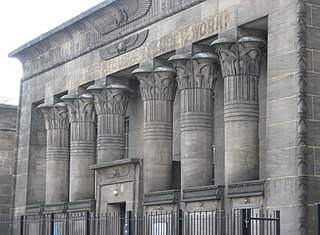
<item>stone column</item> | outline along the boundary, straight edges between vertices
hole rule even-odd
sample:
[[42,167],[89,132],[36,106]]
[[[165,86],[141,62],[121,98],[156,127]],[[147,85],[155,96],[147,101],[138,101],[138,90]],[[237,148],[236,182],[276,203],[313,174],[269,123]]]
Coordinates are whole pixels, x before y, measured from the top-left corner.
[[186,188],[198,186],[212,185],[212,134],[213,130],[212,119],[212,97],[216,79],[218,62],[218,56],[208,53],[198,53],[191,58],[186,54],[178,54],[168,59],[172,62],[178,73],[177,80],[181,95],[181,145],[181,187]]
[[134,70],[132,74],[136,76],[140,83],[140,88],[144,109],[144,123],[143,130],[144,152],[144,193],[167,190],[172,189],[172,146],[173,132],[172,128],[173,116],[173,103],[176,91],[176,84],[175,79],[176,73],[174,69],[167,67],[159,67],[152,72],[151,70],[141,68]]
[[49,105],[43,104],[38,106],[44,114],[46,130],[47,130],[46,162],[46,204],[62,202],[68,202],[69,200],[68,195],[69,197],[69,123],[67,113],[67,106],[63,103],[58,103],[54,105]]
[[88,89],[94,96],[94,100],[96,112],[98,117],[97,124],[97,152],[98,158],[97,162],[98,164],[117,160],[122,159],[124,155],[124,119],[126,112],[129,100],[132,90],[127,87],[123,85],[117,84],[111,84],[106,87],[101,84],[96,84],[89,87]]
[[71,202],[79,200],[90,199],[94,199],[95,186],[94,171],[90,170],[89,166],[95,164],[95,146],[96,135],[95,114],[93,98],[92,94],[84,94],[80,96],[69,94],[61,98],[67,105],[69,114],[70,130],[70,182],[69,199]]
[[224,106],[225,136],[225,177],[226,183],[231,183],[255,180],[259,179],[259,111],[258,88],[258,83],[262,65],[262,55],[266,44],[263,40],[252,37],[243,37],[236,42],[224,38],[218,39],[211,44],[217,51],[219,55],[222,72],[224,79],[224,97],[225,101]]

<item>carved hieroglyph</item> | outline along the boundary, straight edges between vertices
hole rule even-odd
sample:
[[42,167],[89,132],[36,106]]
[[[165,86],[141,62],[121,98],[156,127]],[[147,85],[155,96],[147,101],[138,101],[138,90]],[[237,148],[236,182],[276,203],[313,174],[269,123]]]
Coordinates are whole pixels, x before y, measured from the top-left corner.
[[259,179],[259,160],[258,156],[259,152],[259,111],[258,88],[258,83],[263,61],[263,56],[265,49],[266,42],[256,37],[243,37],[236,42],[226,38],[221,38],[214,41],[211,45],[215,48],[219,55],[222,72],[224,79],[224,97],[225,101],[224,106],[225,136],[225,179],[227,183],[232,183],[255,180]]
[[126,112],[129,100],[132,90],[127,87],[123,85],[117,84],[111,84],[106,87],[101,84],[97,84],[89,87],[88,90],[94,95],[94,99],[95,107],[98,117],[97,124],[97,143],[98,159],[98,163],[102,163],[121,159],[123,158],[124,150],[124,119]]
[[94,199],[94,172],[90,170],[90,165],[95,164],[96,148],[96,130],[95,119],[96,115],[94,107],[94,102],[93,95],[89,94],[84,94],[80,96],[76,94],[68,94],[61,98],[66,104],[68,108],[70,127],[70,188],[69,197],[70,201],[89,199]]
[[191,58],[186,54],[178,54],[168,59],[174,66],[178,72],[177,81],[181,96],[181,158],[181,187],[186,188],[209,185],[212,183],[212,133],[213,129],[212,120],[212,98],[218,71],[218,58],[215,54],[207,53],[198,53]]
[[67,106],[63,103],[58,103],[54,105],[49,105],[43,104],[38,106],[44,115],[47,134],[46,164],[46,204],[54,203],[59,202],[68,202],[69,183],[69,122],[67,112]]
[[173,115],[173,103],[176,92],[176,80],[175,82],[176,73],[174,69],[169,67],[159,67],[153,71],[149,69],[141,68],[134,70],[132,74],[136,76],[140,83],[140,88],[144,109],[144,126],[143,130],[144,152],[144,193],[171,189],[172,185],[172,145],[173,133],[172,129]]

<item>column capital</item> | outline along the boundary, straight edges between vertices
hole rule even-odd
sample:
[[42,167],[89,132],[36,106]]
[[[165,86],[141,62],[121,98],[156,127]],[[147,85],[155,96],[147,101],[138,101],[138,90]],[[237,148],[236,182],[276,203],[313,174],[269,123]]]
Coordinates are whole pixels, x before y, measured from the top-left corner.
[[214,54],[210,53],[202,52],[204,53],[198,53],[192,56],[192,57],[188,54],[178,54],[170,57],[168,61],[171,62],[177,71],[178,76],[177,77],[178,86],[180,90],[189,89],[205,89],[214,90],[214,87],[217,76],[218,68],[218,56]]
[[42,104],[37,107],[42,111],[44,115],[45,123],[46,130],[57,129],[69,129],[68,111],[67,106],[62,101],[54,105],[50,104]]
[[167,100],[173,102],[175,97],[176,91],[176,83],[175,79],[176,75],[176,71],[173,68],[165,66],[161,66],[163,67],[159,67],[152,71],[151,69],[143,68],[139,68],[133,71],[132,74],[137,77],[140,83],[140,88],[141,94],[143,101],[148,100]]
[[266,46],[266,42],[263,40],[256,37],[250,36],[245,36],[236,41],[226,38],[221,38],[216,40],[211,43],[211,46],[216,49],[220,59],[220,63],[222,71],[222,74],[224,78],[231,76],[250,76],[259,77],[260,75],[263,59],[263,54],[265,50]]
[[94,99],[96,111],[98,115],[105,114],[119,114],[124,116],[126,112],[130,96],[133,92],[133,91],[126,86],[119,84],[110,84],[105,87],[104,85],[100,84],[96,84],[91,86],[86,89],[93,94],[95,99]]
[[69,94],[62,97],[61,98],[66,105],[67,105],[70,123],[77,122],[95,122],[95,118],[94,99],[93,95],[91,94],[86,93],[79,96],[75,94]]

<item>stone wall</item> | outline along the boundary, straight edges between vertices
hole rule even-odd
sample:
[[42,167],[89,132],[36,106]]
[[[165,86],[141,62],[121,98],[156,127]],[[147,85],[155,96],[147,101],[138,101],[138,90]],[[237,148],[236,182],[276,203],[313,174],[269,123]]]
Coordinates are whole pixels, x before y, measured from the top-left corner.
[[16,122],[17,108],[16,106],[0,104],[0,216],[10,216],[11,203],[12,181],[12,177],[14,169],[14,154],[16,135]]

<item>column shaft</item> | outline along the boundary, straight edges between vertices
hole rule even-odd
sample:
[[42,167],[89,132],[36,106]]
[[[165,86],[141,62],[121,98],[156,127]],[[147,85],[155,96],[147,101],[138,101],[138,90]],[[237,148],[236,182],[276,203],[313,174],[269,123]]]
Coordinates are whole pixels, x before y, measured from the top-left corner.
[[46,204],[64,202],[69,202],[69,123],[67,115],[67,107],[63,103],[59,103],[54,106],[45,104],[38,106],[44,114],[46,124],[47,136],[46,163]]
[[[172,188],[172,141],[173,137],[172,128],[172,102],[165,100],[146,100],[144,103],[144,127],[143,131],[144,151],[144,192],[149,192],[167,190]],[[165,112],[168,115],[164,115]]]
[[105,162],[118,160],[123,158],[124,152],[124,116],[119,114],[102,114],[98,116],[98,123],[97,144],[98,158],[98,162]]
[[144,126],[143,131],[144,153],[144,193],[167,190],[172,189],[172,148],[173,132],[172,128],[173,116],[173,103],[176,91],[176,84],[175,79],[176,73],[173,68],[165,67],[159,67],[153,71],[146,69],[140,68],[132,72],[139,80],[144,109]]
[[76,94],[68,94],[61,98],[66,104],[68,108],[70,125],[70,184],[69,199],[71,202],[79,200],[94,199],[95,185],[94,171],[90,171],[90,165],[95,164],[95,143],[96,137],[95,114],[93,98],[92,94],[84,94],[80,96]]
[[177,79],[179,86],[181,97],[181,121],[180,125],[181,131],[181,188],[187,188],[201,186],[211,185],[213,176],[212,169],[212,134],[213,130],[212,109],[212,97],[216,79],[217,69],[217,63],[218,59],[216,55],[208,53],[198,53],[191,58],[187,55],[175,55],[168,60],[173,63],[178,73]]

